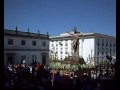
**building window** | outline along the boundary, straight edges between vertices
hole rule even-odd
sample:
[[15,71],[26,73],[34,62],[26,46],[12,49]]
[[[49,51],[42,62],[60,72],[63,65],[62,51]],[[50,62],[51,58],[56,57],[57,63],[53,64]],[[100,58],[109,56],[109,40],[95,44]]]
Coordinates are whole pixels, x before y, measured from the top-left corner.
[[56,48],[56,51],[58,51],[58,48]]
[[108,40],[106,40],[106,46],[108,46]]
[[42,46],[46,46],[46,42],[42,42]]
[[65,45],[68,46],[67,42]]
[[67,52],[66,53],[67,55]]
[[106,45],[107,46],[108,46],[107,42]]
[[58,44],[55,45],[58,46]]
[[62,52],[61,53],[62,55]]
[[97,53],[98,57],[99,55],[99,50]]
[[110,48],[111,46],[111,39],[110,41]]
[[99,56],[99,49],[98,47],[97,55]]
[[110,57],[111,55],[111,48],[110,50]]
[[111,48],[111,44],[110,42],[110,46]]
[[99,64],[99,57],[97,57],[97,64]]
[[36,41],[32,41],[32,45],[35,46],[36,46]]
[[104,43],[102,43],[102,46],[104,46]]
[[53,43],[52,46],[53,48]]
[[99,46],[99,37],[97,40],[97,46]]
[[56,53],[57,54],[58,54],[57,50]]
[[25,40],[21,40],[21,45],[25,45]]
[[13,45],[13,39],[8,39],[8,45]]
[[97,46],[99,46],[99,43],[97,43]]
[[32,58],[33,64],[36,64],[36,55],[32,55]]

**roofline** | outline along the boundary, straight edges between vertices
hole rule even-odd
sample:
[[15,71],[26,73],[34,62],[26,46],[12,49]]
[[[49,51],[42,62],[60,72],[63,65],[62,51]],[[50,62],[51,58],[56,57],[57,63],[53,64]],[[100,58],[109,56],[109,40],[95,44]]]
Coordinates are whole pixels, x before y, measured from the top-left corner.
[[[99,39],[99,37],[103,38],[116,39],[116,37],[108,35],[97,33],[82,33],[84,34],[79,34],[79,37],[89,38],[93,38],[98,37]],[[68,38],[70,38],[68,39],[72,38],[72,35],[67,35],[65,36],[56,36],[48,37],[52,40],[53,39],[58,39],[65,38],[63,39]]]
[[35,33],[28,32],[20,31],[16,30],[18,31],[14,30],[4,29],[4,35],[9,36],[15,36],[19,37],[17,36],[22,37],[29,37],[36,38],[49,39],[49,35],[43,34],[42,34],[37,33],[39,34]]
[[[17,32],[15,31],[17,30],[15,30],[3,29],[8,31],[12,31]],[[24,33],[29,33],[27,32],[23,31],[17,31],[18,32]],[[36,34],[38,33],[29,32],[31,35],[32,34]],[[45,35],[47,34],[43,34],[39,33],[41,35]]]

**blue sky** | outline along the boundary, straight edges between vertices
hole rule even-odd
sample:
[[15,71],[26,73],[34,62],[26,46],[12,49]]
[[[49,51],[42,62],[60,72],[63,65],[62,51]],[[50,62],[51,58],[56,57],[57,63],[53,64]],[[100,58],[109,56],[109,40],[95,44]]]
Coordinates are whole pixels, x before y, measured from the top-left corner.
[[67,32],[71,31],[74,26],[76,26],[78,31],[81,32],[86,33],[93,32],[111,35],[114,36],[116,36],[116,0],[4,0],[4,28],[6,29],[10,29],[14,30],[17,25],[19,31],[27,31],[28,27],[31,33],[32,32],[37,33],[39,29],[40,33],[45,34],[48,32],[49,32],[50,36],[57,35],[58,35],[61,33]]

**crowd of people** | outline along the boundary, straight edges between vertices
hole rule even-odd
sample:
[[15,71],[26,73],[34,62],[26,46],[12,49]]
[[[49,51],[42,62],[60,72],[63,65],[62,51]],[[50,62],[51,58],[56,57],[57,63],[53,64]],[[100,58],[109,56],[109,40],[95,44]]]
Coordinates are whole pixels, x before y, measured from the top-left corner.
[[91,76],[87,74],[79,75],[75,75],[71,74],[69,75],[63,74],[61,75],[59,71],[57,72],[52,72],[51,69],[44,65],[42,65],[39,63],[32,66],[28,66],[24,64],[19,65],[10,65],[6,68],[5,69],[5,80],[4,84],[5,86],[5,90],[68,90],[101,90],[115,90],[115,83],[113,79],[111,83],[110,80],[102,80],[94,78],[91,78]]

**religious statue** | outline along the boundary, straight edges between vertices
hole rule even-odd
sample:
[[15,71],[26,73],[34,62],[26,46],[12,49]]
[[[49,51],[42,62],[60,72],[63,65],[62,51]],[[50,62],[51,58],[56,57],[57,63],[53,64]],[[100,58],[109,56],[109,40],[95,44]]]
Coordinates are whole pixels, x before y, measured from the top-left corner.
[[77,50],[78,42],[79,42],[78,35],[76,29],[74,29],[73,40],[73,46],[74,54]]
[[77,51],[78,44],[79,40],[78,37],[78,33],[76,29],[78,28],[76,27],[75,26],[73,30],[74,34],[70,34],[70,33],[68,34],[73,35],[73,46],[72,46],[74,53]]

